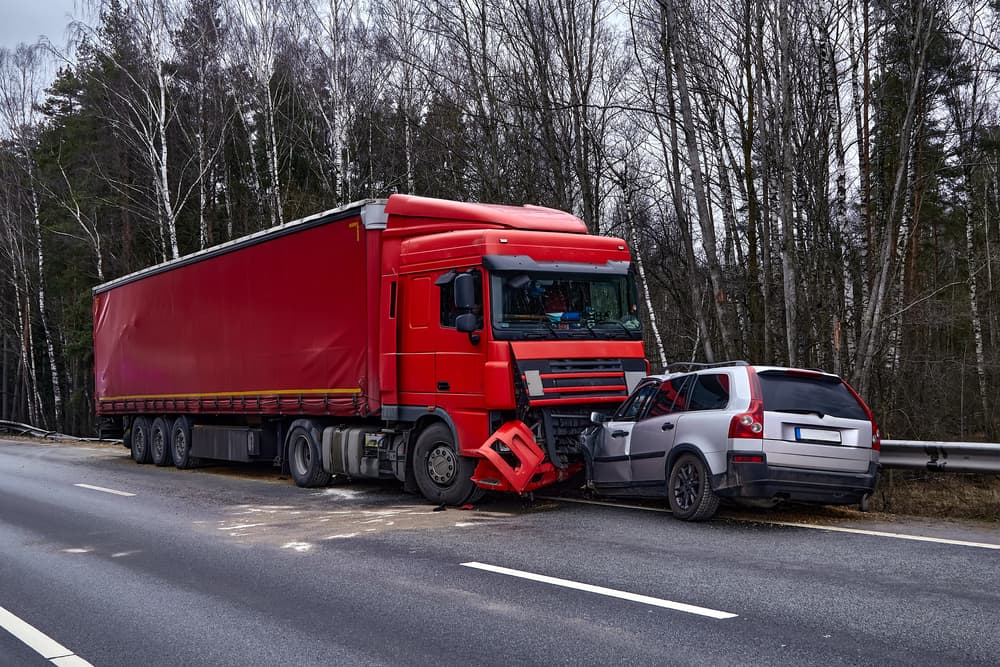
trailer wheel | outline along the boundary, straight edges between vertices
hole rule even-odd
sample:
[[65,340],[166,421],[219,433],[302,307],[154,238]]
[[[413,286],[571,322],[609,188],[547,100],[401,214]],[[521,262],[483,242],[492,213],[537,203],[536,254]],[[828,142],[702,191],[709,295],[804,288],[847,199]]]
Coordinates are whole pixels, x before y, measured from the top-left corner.
[[471,478],[475,468],[475,461],[471,458],[459,456],[450,429],[445,425],[439,422],[429,426],[420,433],[413,450],[413,470],[415,479],[420,490],[426,499],[436,504],[459,505],[482,496],[481,489],[475,485]]
[[172,426],[170,439],[172,456],[174,464],[178,469],[186,469],[194,467],[200,464],[200,459],[190,455],[192,423],[189,417],[181,415],[175,419]]
[[144,416],[138,416],[133,421],[131,431],[131,447],[132,457],[138,464],[146,464],[151,462],[150,441],[150,422],[148,418]]
[[153,421],[150,431],[150,446],[152,462],[157,466],[167,466],[172,464],[172,460],[170,440],[170,429],[166,417],[160,416]]
[[320,487],[329,484],[332,476],[323,469],[320,447],[321,434],[318,428],[311,422],[307,420],[299,420],[293,423],[288,435],[287,455],[290,473],[298,486],[308,488]]

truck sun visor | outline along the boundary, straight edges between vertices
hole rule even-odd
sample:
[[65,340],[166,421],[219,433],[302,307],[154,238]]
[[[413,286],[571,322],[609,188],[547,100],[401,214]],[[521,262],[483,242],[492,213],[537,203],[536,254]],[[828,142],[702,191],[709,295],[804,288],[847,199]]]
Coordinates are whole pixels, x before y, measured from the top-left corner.
[[484,267],[491,271],[519,271],[565,273],[593,273],[613,275],[627,275],[629,267],[629,262],[625,261],[610,260],[603,264],[596,264],[565,262],[539,262],[526,255],[484,255],[483,260]]

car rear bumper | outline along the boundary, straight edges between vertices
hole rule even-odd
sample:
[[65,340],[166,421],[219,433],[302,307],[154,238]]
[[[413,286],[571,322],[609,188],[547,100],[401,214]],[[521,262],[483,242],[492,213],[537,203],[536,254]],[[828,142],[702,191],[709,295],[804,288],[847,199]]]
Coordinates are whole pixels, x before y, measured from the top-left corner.
[[860,501],[863,496],[872,492],[877,482],[878,474],[877,462],[870,462],[867,472],[853,473],[822,471],[768,465],[766,461],[761,463],[746,463],[729,461],[726,472],[714,477],[713,484],[715,492],[721,497],[767,499],[776,498],[824,504],[852,504]]

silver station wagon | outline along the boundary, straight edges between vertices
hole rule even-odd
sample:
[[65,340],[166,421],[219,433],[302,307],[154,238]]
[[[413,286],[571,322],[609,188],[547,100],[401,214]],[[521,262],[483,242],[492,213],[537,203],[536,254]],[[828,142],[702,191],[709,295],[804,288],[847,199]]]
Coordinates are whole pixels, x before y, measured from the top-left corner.
[[846,382],[836,375],[813,370],[749,365],[745,361],[706,365],[688,364],[693,370],[646,377],[613,415],[592,413],[593,426],[581,439],[587,463],[588,488],[600,494],[623,496],[667,496],[673,514],[680,519],[696,521],[713,517],[722,498],[787,500],[825,504],[852,504],[866,501],[877,481],[880,440],[878,427],[868,406]]

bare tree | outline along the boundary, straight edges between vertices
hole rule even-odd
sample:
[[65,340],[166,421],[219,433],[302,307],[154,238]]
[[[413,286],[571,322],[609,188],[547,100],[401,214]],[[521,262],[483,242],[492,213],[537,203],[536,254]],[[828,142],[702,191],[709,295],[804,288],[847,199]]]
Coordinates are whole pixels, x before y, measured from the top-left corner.
[[[58,425],[63,424],[63,398],[53,333],[50,327],[46,304],[45,256],[43,243],[40,207],[34,151],[38,120],[37,106],[40,98],[44,65],[40,48],[21,45],[13,52],[0,48],[0,118],[5,126],[11,143],[16,149],[21,167],[25,173],[25,183],[34,238],[37,278],[34,286],[39,318],[41,323],[48,360],[55,420]],[[30,318],[26,307],[21,315],[27,322]],[[24,273],[26,292],[28,286]]]

